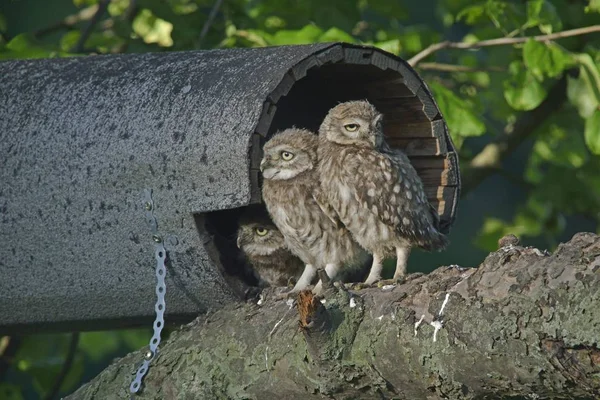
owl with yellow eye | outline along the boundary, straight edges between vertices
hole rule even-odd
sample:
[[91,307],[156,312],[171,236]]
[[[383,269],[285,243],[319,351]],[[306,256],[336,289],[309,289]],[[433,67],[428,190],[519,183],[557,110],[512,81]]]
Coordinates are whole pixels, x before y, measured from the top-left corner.
[[246,261],[252,269],[261,287],[270,286],[286,286],[297,281],[304,269],[304,265],[301,260],[292,254],[287,248],[283,236],[271,220],[264,208],[260,207],[249,207],[240,218],[237,234],[237,246],[241,250]]

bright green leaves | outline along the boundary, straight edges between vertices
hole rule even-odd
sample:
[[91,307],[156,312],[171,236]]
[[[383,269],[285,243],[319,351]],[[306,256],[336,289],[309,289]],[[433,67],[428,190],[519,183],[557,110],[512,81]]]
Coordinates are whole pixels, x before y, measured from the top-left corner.
[[590,55],[584,53],[573,56],[580,66],[579,70],[579,74],[577,78],[568,77],[568,95],[570,102],[576,106],[580,115],[584,118],[588,118],[597,110],[600,105],[600,73],[598,67]]
[[549,123],[545,124],[539,129],[530,160],[531,164],[538,166],[543,162],[548,162],[566,168],[577,168],[582,167],[589,157],[589,155],[581,133],[583,125],[581,119],[572,112],[564,111],[561,118],[552,118]]
[[150,9],[142,9],[137,15],[132,24],[133,31],[143,39],[145,43],[156,43],[160,46],[165,47],[170,47],[173,45],[173,41],[171,37],[171,33],[173,30],[173,24],[155,16]]
[[541,32],[546,34],[562,30],[562,22],[555,6],[549,0],[530,0],[521,4],[517,2],[511,1],[485,0],[478,3],[469,5],[458,13],[456,18],[470,25],[485,24],[491,22],[496,27],[496,31],[501,31],[504,35],[513,36],[528,29],[537,27]]
[[508,104],[516,110],[530,110],[538,106],[546,98],[547,91],[530,70],[526,69],[521,61],[513,61],[509,66],[510,78],[504,82],[504,96]]
[[592,153],[600,156],[600,109],[597,109],[593,115],[585,120],[585,128],[584,132],[585,142],[588,147]]
[[589,4],[585,7],[585,11],[586,13],[590,13],[595,12],[600,13],[600,0],[588,0],[589,2]]
[[572,57],[555,43],[544,43],[538,42],[530,38],[525,44],[523,48],[523,59],[526,66],[537,79],[541,81],[545,76],[550,77],[557,77],[561,75],[564,69],[572,63]]
[[313,24],[309,24],[298,30],[279,30],[273,34],[257,30],[239,30],[234,26],[229,26],[227,34],[232,40],[223,43],[227,46],[237,44],[242,40],[247,46],[254,47],[261,47],[273,45],[306,44],[324,42],[335,42],[340,41],[352,43],[357,42],[351,35],[335,27],[331,28],[326,31]]
[[433,81],[429,85],[447,123],[451,133],[458,143],[462,143],[464,137],[479,136],[483,134],[486,129],[484,124],[476,114],[473,103],[459,96],[438,82]]
[[24,59],[57,57],[70,55],[68,53],[59,51],[51,46],[42,44],[35,40],[31,34],[21,34],[16,36],[9,42],[3,46],[0,45],[0,60],[5,59],[12,59],[17,58]]
[[537,26],[543,34],[547,34],[562,30],[562,23],[555,7],[550,1],[544,0],[531,0],[527,2],[527,15],[528,19],[526,25],[528,28]]
[[574,63],[572,56],[557,45],[553,43],[540,43],[530,38],[523,47],[523,62],[517,61],[513,61],[509,67],[510,78],[504,82],[504,96],[509,105],[516,110],[531,110],[538,106],[545,98],[547,94],[547,90],[543,84],[544,78],[556,78],[562,75],[565,69]]

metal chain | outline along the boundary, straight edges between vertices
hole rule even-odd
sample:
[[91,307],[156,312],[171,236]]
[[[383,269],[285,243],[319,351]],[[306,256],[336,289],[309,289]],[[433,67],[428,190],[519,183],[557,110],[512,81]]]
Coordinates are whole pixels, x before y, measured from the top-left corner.
[[152,198],[152,192],[149,188],[144,191],[144,207],[146,220],[152,231],[152,238],[155,243],[155,250],[156,268],[155,270],[157,282],[155,292],[157,296],[157,300],[155,304],[156,317],[153,325],[154,331],[153,335],[150,341],[149,348],[145,355],[145,359],[142,364],[138,369],[135,377],[130,386],[130,392],[135,395],[141,388],[143,379],[147,373],[149,368],[150,362],[156,357],[161,339],[161,332],[164,326],[165,296],[166,290],[165,279],[166,269],[165,265],[166,255],[166,250],[164,246],[163,239],[158,232],[158,223],[153,213],[154,205]]

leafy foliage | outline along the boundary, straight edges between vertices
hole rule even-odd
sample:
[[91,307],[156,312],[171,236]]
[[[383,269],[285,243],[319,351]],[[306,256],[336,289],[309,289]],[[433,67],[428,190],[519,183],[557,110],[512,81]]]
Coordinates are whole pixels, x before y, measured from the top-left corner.
[[[533,37],[597,24],[600,19],[600,0],[530,0],[521,2],[498,0],[425,0],[417,2],[401,2],[386,0],[309,0],[282,2],[278,0],[227,0],[214,10],[215,0],[136,0],[113,0],[88,35],[86,31],[98,7],[98,0],[73,0],[72,4],[57,0],[31,0],[26,8],[21,1],[0,2],[0,60],[114,53],[245,47],[339,41],[373,45],[408,59],[433,44],[445,40],[472,43],[487,39]],[[486,143],[513,133],[529,110],[537,110],[561,79],[567,81],[567,92],[558,113],[544,116],[533,130],[518,133],[528,138],[515,154],[509,153],[500,166],[494,165],[504,180],[518,189],[517,203],[486,211],[485,218],[471,222],[477,226],[475,238],[460,239],[467,234],[460,230],[452,237],[456,248],[473,243],[487,250],[495,249],[498,237],[511,232],[553,248],[565,230],[573,231],[571,220],[576,216],[598,224],[600,216],[600,37],[597,33],[551,41],[530,39],[518,44],[491,46],[473,50],[441,50],[417,64],[416,68],[430,86],[447,122],[464,164],[468,164]],[[64,360],[70,335],[38,335],[25,337],[8,376],[19,385],[0,383],[0,397],[10,399],[35,398],[48,392]],[[65,393],[93,375],[93,370],[113,356],[146,345],[149,332],[122,332],[82,333],[73,367],[61,387]],[[469,220],[472,210],[464,210],[458,219]],[[432,61],[463,68],[438,68]],[[83,51],[74,53],[83,36]],[[485,196],[483,192],[475,190],[473,196]]]

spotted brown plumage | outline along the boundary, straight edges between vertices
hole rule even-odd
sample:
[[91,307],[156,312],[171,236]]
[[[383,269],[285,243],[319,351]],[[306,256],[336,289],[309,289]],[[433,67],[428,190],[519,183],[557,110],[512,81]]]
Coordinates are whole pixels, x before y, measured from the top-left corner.
[[261,207],[249,207],[240,218],[238,223],[237,244],[259,282],[259,286],[285,286],[291,281],[296,282],[302,273],[305,265],[298,257],[294,256],[286,246],[283,236],[269,217],[265,209]]
[[370,284],[380,280],[383,259],[396,254],[397,262],[394,278],[403,277],[406,272],[406,263],[411,247],[417,246],[427,250],[442,250],[448,243],[447,238],[438,229],[438,216],[427,200],[422,182],[407,156],[400,151],[391,149],[384,140],[382,125],[382,115],[367,101],[353,101],[340,104],[329,111],[320,128],[318,152],[320,184],[325,200],[360,245],[373,255],[373,264],[366,283]]
[[[344,227],[335,223],[324,211],[317,201],[321,196],[317,172],[317,149],[318,139],[315,134],[307,130],[292,128],[274,135],[264,146],[264,156],[261,162],[261,169],[264,179],[262,193],[268,211],[273,221],[284,236],[287,247],[306,264],[305,270],[292,291],[297,292],[307,287],[315,276],[317,268],[324,268],[330,278],[334,278],[343,266],[356,262],[361,254],[361,249]],[[319,283],[314,291],[320,292]]]

